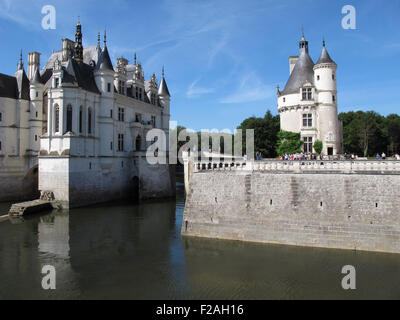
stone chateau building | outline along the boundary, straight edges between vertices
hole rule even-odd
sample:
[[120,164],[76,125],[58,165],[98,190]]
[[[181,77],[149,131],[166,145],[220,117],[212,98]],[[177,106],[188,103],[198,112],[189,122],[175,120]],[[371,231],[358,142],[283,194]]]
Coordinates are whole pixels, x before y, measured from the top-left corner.
[[133,65],[124,58],[118,58],[115,68],[109,56],[105,34],[102,48],[99,33],[97,46],[82,48],[82,27],[79,22],[76,26],[75,41],[63,38],[61,50],[53,53],[41,70],[40,65],[40,52],[31,52],[28,56],[28,75],[25,71],[21,55],[15,76],[0,75],[0,201],[32,197],[37,190],[51,194],[66,207],[74,207],[126,197],[152,198],[173,196],[175,192],[174,167],[167,165],[148,165],[145,156],[145,149],[152,142],[146,142],[146,133],[154,128],[164,130],[168,142],[170,113],[170,95],[163,72],[159,83],[154,73],[150,80],[145,80],[143,70],[135,55]]
[[338,100],[336,72],[337,66],[328,53],[324,40],[321,56],[315,65],[309,54],[309,47],[304,35],[299,43],[300,56],[292,56],[289,58],[290,66],[290,77],[283,91],[278,90],[278,110],[280,114],[281,126],[282,130],[300,133],[301,137],[304,142],[303,148],[305,153],[310,153],[314,152],[313,145],[318,140],[323,142],[323,153],[326,155],[335,155],[342,152],[342,125],[338,118]]

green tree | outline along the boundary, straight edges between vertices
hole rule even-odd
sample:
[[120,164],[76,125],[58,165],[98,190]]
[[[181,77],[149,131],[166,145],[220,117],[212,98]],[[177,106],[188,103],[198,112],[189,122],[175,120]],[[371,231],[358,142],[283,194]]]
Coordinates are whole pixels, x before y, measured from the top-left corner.
[[313,145],[315,152],[319,155],[320,155],[323,149],[323,142],[318,140],[314,143],[314,147]]
[[278,134],[278,143],[276,151],[280,155],[297,153],[302,151],[301,147],[302,147],[303,143],[304,142],[300,140],[301,135],[298,133],[290,132],[281,130]]
[[391,114],[386,117],[385,122],[384,128],[386,136],[387,136],[388,148],[388,153],[393,154],[399,153],[400,143],[400,116],[395,114]]
[[367,156],[372,156],[383,151],[387,152],[388,140],[388,131],[386,127],[387,122],[385,118],[373,111],[364,112],[362,111],[354,112],[342,113],[338,116],[343,122],[343,132],[344,152]]
[[243,129],[243,151],[247,150],[246,149],[246,142],[245,133],[247,129],[254,129],[254,144],[255,152],[261,152],[264,158],[274,158],[277,156],[275,148],[278,140],[277,136],[280,129],[280,119],[279,115],[273,116],[269,109],[264,117],[264,118],[251,117],[247,119],[245,119],[237,129]]

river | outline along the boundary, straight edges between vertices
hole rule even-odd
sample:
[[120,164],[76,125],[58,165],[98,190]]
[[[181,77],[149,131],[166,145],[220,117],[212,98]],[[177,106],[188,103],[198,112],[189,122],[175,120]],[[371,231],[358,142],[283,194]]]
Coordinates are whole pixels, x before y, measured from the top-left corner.
[[[199,239],[181,238],[180,231],[184,207],[184,188],[182,183],[177,183],[177,200],[137,204],[122,202],[33,216],[26,219],[0,222],[0,299],[400,299],[400,255],[269,245]],[[341,270],[344,265],[353,265],[356,270],[356,290],[345,291],[341,285],[342,277]],[[54,266],[56,271],[56,290],[46,291],[42,289],[42,268],[46,265]],[[0,205],[0,216],[7,213],[9,203]]]

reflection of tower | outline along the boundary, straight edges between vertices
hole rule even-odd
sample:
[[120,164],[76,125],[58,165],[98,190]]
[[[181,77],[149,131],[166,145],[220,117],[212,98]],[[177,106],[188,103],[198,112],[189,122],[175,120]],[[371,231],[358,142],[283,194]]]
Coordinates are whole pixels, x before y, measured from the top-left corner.
[[42,253],[50,253],[56,255],[61,258],[69,258],[69,214],[58,214],[56,215],[51,215],[42,217],[38,225],[39,251]]
[[41,217],[38,226],[38,243],[39,259],[41,267],[48,265],[53,266],[56,271],[56,281],[57,288],[63,288],[63,290],[57,291],[57,298],[64,299],[76,298],[79,293],[79,288],[75,274],[72,269],[70,259],[70,234],[70,217],[68,213],[58,213]]

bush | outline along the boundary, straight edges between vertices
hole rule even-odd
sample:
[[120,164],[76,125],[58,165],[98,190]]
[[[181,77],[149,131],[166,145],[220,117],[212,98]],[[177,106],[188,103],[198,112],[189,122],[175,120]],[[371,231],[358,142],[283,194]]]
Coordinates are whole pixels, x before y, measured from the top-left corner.
[[323,149],[323,142],[318,140],[314,143],[314,147],[313,145],[315,152],[319,155],[320,155]]

